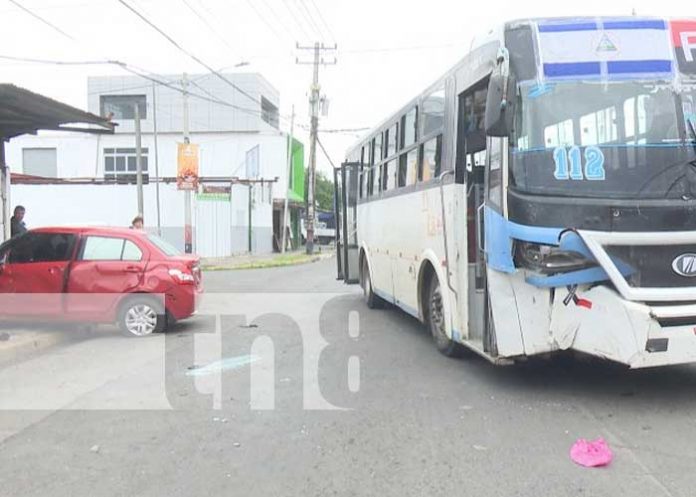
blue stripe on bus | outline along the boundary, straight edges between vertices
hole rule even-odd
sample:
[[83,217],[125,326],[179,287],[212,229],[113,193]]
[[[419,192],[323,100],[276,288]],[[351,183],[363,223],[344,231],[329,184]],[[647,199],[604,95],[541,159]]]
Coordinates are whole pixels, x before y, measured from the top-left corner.
[[644,20],[640,21],[609,21],[603,23],[603,29],[608,30],[612,29],[615,30],[647,29],[660,30],[666,30],[666,23],[662,20]]
[[549,77],[583,76],[592,75],[601,75],[601,66],[600,62],[575,62],[571,63],[544,63],[543,66],[544,74]]
[[576,23],[561,23],[543,24],[539,24],[538,27],[539,32],[558,32],[581,31],[591,31],[598,30],[598,25],[594,22],[580,22]]
[[607,61],[607,72],[610,74],[617,74],[658,73],[672,73],[672,61],[668,60],[636,60],[634,61]]

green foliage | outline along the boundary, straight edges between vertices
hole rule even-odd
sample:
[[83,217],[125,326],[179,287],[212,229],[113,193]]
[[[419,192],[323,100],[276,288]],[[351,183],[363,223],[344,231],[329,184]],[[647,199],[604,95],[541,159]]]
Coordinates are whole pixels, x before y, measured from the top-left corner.
[[[317,210],[332,211],[334,207],[333,203],[334,187],[333,182],[327,175],[320,171],[317,171],[315,179],[315,195]],[[305,183],[307,184],[309,175],[308,171],[306,171],[305,178]],[[309,188],[305,187],[305,192],[307,192]]]

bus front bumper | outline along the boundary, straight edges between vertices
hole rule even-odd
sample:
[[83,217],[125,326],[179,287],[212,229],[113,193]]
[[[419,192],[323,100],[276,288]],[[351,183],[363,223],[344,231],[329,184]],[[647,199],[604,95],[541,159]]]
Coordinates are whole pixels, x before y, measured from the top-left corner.
[[556,348],[563,350],[574,350],[625,364],[632,368],[640,368],[696,362],[696,305],[684,303],[672,304],[648,304],[626,300],[613,290],[605,286],[597,286],[585,291],[578,291],[573,297],[567,290],[557,289],[553,301],[550,325],[551,338]]

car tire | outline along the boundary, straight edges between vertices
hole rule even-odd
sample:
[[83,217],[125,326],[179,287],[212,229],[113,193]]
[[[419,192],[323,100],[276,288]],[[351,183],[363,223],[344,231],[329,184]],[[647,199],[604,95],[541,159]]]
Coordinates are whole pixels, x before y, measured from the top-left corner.
[[384,307],[384,300],[375,294],[372,286],[368,263],[365,257],[363,257],[360,275],[360,281],[363,292],[365,302],[368,308],[373,309],[379,309]]
[[152,297],[141,295],[127,298],[120,307],[118,315],[118,325],[122,334],[129,337],[145,337],[165,330],[167,323],[166,312],[162,304]]
[[446,331],[444,311],[441,289],[438,279],[434,274],[429,281],[426,305],[426,324],[433,338],[436,347],[439,352],[448,357],[461,357],[466,350],[464,346],[454,341],[447,336]]

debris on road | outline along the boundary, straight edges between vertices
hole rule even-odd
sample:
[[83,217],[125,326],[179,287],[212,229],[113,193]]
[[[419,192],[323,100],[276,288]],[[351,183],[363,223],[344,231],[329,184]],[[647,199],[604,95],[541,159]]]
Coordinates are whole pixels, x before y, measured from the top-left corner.
[[570,453],[571,459],[577,464],[587,467],[596,467],[608,465],[612,460],[613,456],[612,452],[602,437],[592,441],[588,441],[584,439],[578,439],[571,448]]
[[257,361],[260,360],[260,356],[250,355],[245,355],[223,359],[219,361],[216,361],[205,366],[190,366],[185,376],[204,376],[229,370],[237,369]]
[[233,447],[237,448],[241,447],[241,443],[237,442],[234,442],[233,445]]
[[475,450],[480,451],[486,451],[487,449],[487,447],[480,445],[474,445],[472,446]]
[[99,453],[100,449],[100,446],[98,445],[93,445],[90,449],[91,452],[95,453]]

